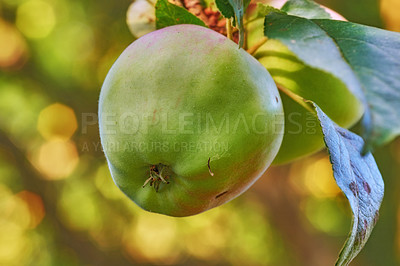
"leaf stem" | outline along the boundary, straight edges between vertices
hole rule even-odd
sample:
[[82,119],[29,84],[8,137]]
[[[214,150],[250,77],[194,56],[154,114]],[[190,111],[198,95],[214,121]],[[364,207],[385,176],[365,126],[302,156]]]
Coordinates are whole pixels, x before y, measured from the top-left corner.
[[252,22],[253,22],[259,19],[258,17],[253,17],[255,18],[252,18],[244,22],[244,24],[245,26]]
[[264,44],[268,41],[268,38],[266,37],[262,37],[259,41],[247,50],[248,53],[252,55]]
[[280,84],[277,84],[278,89],[303,107],[311,113],[315,115],[317,115],[316,111],[309,103],[311,102],[307,100],[291,91]]

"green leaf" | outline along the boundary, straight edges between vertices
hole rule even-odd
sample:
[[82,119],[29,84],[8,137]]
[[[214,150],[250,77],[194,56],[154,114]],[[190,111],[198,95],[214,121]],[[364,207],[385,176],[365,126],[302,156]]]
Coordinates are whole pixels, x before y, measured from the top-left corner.
[[273,12],[282,13],[286,14],[287,13],[283,11],[274,7],[260,3],[257,3],[256,11],[254,15],[253,15],[251,19],[264,18],[269,14]]
[[281,42],[303,62],[309,66],[332,74],[344,82],[351,92],[361,99],[364,97],[360,82],[359,81],[349,65],[344,59],[340,51],[329,35],[325,32],[317,25],[310,20],[304,18],[278,13],[272,13],[266,17],[264,28],[264,35],[271,39],[275,39]]
[[226,18],[235,18],[237,28],[239,29],[239,47],[243,47],[244,41],[244,34],[243,17],[246,10],[250,2],[250,0],[215,0],[216,4],[222,15]]
[[168,0],[158,0],[155,6],[156,10],[156,28],[159,29],[170,26],[174,25],[183,24],[192,24],[206,27],[205,23],[200,19],[185,9],[181,7],[175,5],[168,2]]
[[225,18],[230,19],[228,18],[233,18],[235,15],[234,9],[233,8],[229,1],[230,0],[215,0],[216,5],[218,9]]
[[330,14],[326,12],[324,8],[323,8],[318,4],[313,1],[309,0],[289,0],[282,6],[281,10],[291,15],[302,17],[310,19],[318,18],[321,19],[329,19],[331,18]]
[[316,19],[309,19],[277,13],[272,13],[266,16],[264,34],[271,39],[279,40],[305,64],[311,67],[330,73],[343,81],[351,92],[363,102],[365,109],[365,113],[363,121],[364,131],[363,136],[366,141],[365,150],[371,150],[390,141],[400,134],[400,66],[400,34],[353,23],[340,21]]
[[388,143],[400,134],[400,34],[395,32],[388,31],[358,24],[347,22],[324,20],[314,20],[315,24],[328,33],[340,49],[345,59],[350,65],[360,81],[364,90],[366,96],[368,109],[363,122],[365,130],[363,138],[367,140],[366,146],[366,150],[372,150],[376,147]]
[[349,201],[353,214],[352,229],[335,265],[348,265],[357,255],[360,252],[367,241],[379,217],[379,210],[384,194],[384,185],[383,180],[373,156],[369,153],[364,156],[361,153],[364,143],[362,138],[355,134],[334,124],[326,114],[315,104],[314,104],[322,129],[326,146],[328,149],[336,182]]

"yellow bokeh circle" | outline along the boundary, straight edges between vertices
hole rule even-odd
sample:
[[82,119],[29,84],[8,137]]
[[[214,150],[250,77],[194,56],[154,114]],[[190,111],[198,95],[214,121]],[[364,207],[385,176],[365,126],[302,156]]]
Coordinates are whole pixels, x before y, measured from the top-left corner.
[[26,58],[27,52],[25,40],[22,36],[14,26],[0,19],[0,68],[6,68],[14,66],[21,62],[24,62]]
[[56,22],[56,16],[53,7],[48,3],[44,1],[38,0],[30,0],[20,5],[17,10],[16,24],[19,30],[27,37],[33,39],[39,39],[47,37],[51,33],[55,26]]
[[73,135],[77,128],[77,120],[74,111],[69,107],[65,105],[59,103],[55,103],[47,107],[40,112],[37,125],[38,130],[43,137],[48,140],[54,139],[58,139],[67,140]]
[[53,180],[63,179],[69,176],[75,169],[79,161],[79,158],[75,143],[71,141],[56,140],[52,140],[45,143],[39,148],[35,155],[34,163],[36,167],[43,175],[46,179]]

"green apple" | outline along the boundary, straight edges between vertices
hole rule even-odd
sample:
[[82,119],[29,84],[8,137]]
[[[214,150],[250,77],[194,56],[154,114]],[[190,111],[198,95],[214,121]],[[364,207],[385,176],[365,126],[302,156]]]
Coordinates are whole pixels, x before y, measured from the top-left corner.
[[149,211],[174,216],[187,216],[199,213],[222,204],[238,196],[251,186],[268,167],[278,152],[283,136],[283,111],[280,96],[275,84],[269,73],[257,60],[224,36],[207,28],[193,25],[176,25],[152,32],[133,42],[121,55],[111,68],[102,87],[99,103],[100,138],[114,182],[124,193],[142,208]]
[[155,1],[151,0],[134,0],[129,7],[126,14],[126,22],[129,29],[134,36],[138,38],[157,29],[155,23],[156,19],[155,14]]

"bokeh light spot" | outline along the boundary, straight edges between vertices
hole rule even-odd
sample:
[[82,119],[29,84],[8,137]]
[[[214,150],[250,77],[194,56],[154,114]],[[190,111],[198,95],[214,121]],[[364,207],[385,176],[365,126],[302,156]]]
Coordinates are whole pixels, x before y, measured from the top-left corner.
[[77,165],[79,161],[78,153],[75,145],[72,141],[52,140],[54,141],[49,141],[43,144],[39,149],[34,160],[35,165],[39,171],[43,173],[47,179],[52,180],[62,179],[68,177],[73,171]]
[[65,105],[59,103],[55,103],[47,107],[40,112],[37,125],[37,128],[40,133],[45,139],[50,140],[55,138],[59,138],[65,140],[69,139],[73,135],[77,128],[77,120],[74,111],[69,107]]
[[0,68],[8,68],[16,65],[21,62],[25,61],[24,59],[27,53],[26,45],[25,41],[19,32],[11,25],[7,23],[0,19]]
[[384,20],[385,26],[388,30],[396,31],[400,32],[400,18],[399,14],[400,6],[400,1],[396,0],[380,0],[380,11],[382,15],[382,19]]
[[26,245],[25,230],[29,227],[30,219],[29,211],[24,201],[17,197],[6,187],[0,184],[0,265],[14,265],[17,260],[26,249]]
[[133,256],[138,252],[148,260],[155,262],[163,262],[163,264],[173,264],[179,256],[179,249],[176,248],[177,244],[177,235],[176,220],[170,217],[162,216],[155,214],[147,214],[147,213],[139,216],[135,225],[131,227],[124,240],[126,248],[129,254]]
[[329,198],[335,197],[341,193],[340,189],[335,182],[333,174],[332,166],[327,155],[319,159],[318,156],[314,156],[293,164],[290,173],[290,180],[292,184],[301,193],[305,193],[305,194],[320,198]]
[[39,135],[36,129],[38,114],[48,103],[45,95],[37,93],[40,89],[32,82],[25,82],[24,79],[19,76],[12,80],[2,79],[0,77],[0,126],[21,143],[28,145],[28,143],[32,143]]
[[45,215],[45,211],[42,199],[40,196],[32,192],[25,190],[18,193],[17,196],[23,200],[26,204],[28,207],[30,214],[31,219],[30,220],[30,228],[35,228],[40,224],[43,219]]
[[335,182],[333,174],[332,166],[327,156],[323,158],[318,160],[317,160],[311,164],[306,168],[305,177],[305,183],[307,187],[312,194],[317,197],[334,197],[342,192]]
[[334,235],[342,235],[346,234],[347,226],[350,221],[340,209],[336,201],[331,199],[326,199],[310,198],[304,202],[303,206],[306,216],[310,222],[317,230]]
[[[217,208],[205,213],[191,217],[186,217],[182,219],[185,223],[184,227],[187,228],[185,243],[184,247],[187,253],[197,258],[204,260],[213,260],[217,259],[222,247],[226,244],[226,237],[228,236],[226,230],[220,226],[221,218],[229,216],[231,220],[228,222],[236,221],[235,216],[230,213],[219,208]],[[196,239],[196,241],[190,241],[190,239]],[[230,223],[225,225],[229,227]]]
[[31,0],[22,4],[18,7],[17,12],[16,24],[19,29],[26,37],[34,39],[38,39],[43,38],[49,35],[52,31],[56,23],[56,18],[55,13],[53,7],[49,3],[39,0]]
[[110,171],[107,164],[104,164],[98,168],[96,175],[95,184],[98,190],[107,198],[112,200],[121,199],[126,197],[118,188],[114,183],[111,176]]
[[59,212],[61,217],[63,217],[62,222],[70,228],[74,230],[96,230],[101,224],[101,220],[102,216],[98,206],[98,201],[93,193],[93,188],[91,184],[86,182],[82,182],[81,180],[77,180],[71,184],[71,183],[63,189],[60,199],[58,207]]

